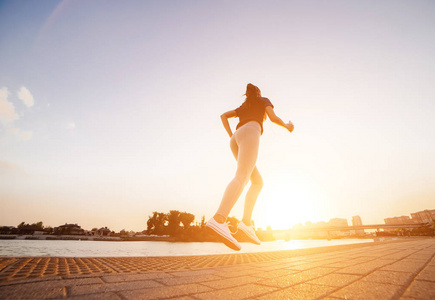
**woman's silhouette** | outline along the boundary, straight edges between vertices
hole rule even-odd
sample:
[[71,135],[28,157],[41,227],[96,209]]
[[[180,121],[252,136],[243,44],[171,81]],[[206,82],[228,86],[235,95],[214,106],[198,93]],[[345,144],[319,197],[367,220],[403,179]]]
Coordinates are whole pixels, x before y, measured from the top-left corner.
[[[237,161],[237,168],[236,175],[228,185],[225,191],[219,207],[215,215],[207,222],[206,227],[218,235],[225,244],[232,249],[236,250],[240,250],[241,246],[231,233],[226,222],[227,217],[250,179],[251,185],[246,195],[243,218],[238,225],[238,230],[245,235],[252,242],[260,245],[260,241],[256,235],[251,224],[251,219],[252,213],[255,203],[263,185],[263,180],[256,166],[256,162],[259,148],[260,137],[263,132],[263,122],[268,115],[271,121],[287,129],[292,133],[294,126],[290,121],[286,124],[275,114],[272,103],[267,98],[261,97],[261,93],[259,88],[252,84],[248,84],[245,93],[246,98],[242,105],[236,109],[228,111],[221,115],[221,119],[224,127],[231,138],[230,143],[231,150]],[[234,133],[234,135],[229,125],[228,118],[239,117],[239,122]]]

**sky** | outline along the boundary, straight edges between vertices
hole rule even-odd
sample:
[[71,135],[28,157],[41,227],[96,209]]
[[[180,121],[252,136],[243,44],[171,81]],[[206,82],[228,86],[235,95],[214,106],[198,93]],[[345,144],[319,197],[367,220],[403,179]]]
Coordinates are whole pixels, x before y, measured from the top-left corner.
[[[274,105],[276,114],[285,121],[291,120],[295,126],[293,134],[266,120],[257,165],[265,183],[252,216],[257,227],[288,228],[298,223],[326,221],[360,215],[364,224],[382,224],[384,218],[435,208],[435,55],[435,3],[431,1],[72,1],[0,1],[0,225],[16,226],[21,222],[31,223],[42,221],[48,227],[74,222],[86,229],[106,226],[113,230],[144,230],[151,212],[187,211],[194,214],[198,223],[203,215],[207,220],[215,213],[226,186],[234,176],[236,164],[229,148],[229,138],[222,125],[220,115],[239,106],[243,101],[247,82],[255,84]],[[241,219],[244,199],[242,195],[230,215]],[[230,125],[235,129],[238,119],[230,119]]]

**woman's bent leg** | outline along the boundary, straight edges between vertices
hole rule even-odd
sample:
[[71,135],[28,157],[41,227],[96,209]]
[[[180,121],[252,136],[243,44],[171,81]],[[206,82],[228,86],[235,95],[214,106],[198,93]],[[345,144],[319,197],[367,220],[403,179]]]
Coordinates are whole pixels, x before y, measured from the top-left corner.
[[242,221],[247,225],[251,225],[252,213],[257,199],[259,194],[260,193],[263,186],[263,181],[261,176],[257,168],[255,167],[252,173],[250,178],[251,182],[251,185],[246,195],[244,206],[244,210],[243,217]]

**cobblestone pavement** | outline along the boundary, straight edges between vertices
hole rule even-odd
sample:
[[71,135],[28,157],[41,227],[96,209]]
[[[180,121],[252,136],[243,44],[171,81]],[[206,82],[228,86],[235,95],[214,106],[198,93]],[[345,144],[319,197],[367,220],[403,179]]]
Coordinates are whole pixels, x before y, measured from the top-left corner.
[[406,239],[395,242],[370,243],[299,250],[293,250],[261,253],[179,257],[135,257],[113,258],[87,258],[29,257],[0,258],[0,299],[165,299],[169,298],[186,299],[410,299],[435,299],[435,239],[427,239]]

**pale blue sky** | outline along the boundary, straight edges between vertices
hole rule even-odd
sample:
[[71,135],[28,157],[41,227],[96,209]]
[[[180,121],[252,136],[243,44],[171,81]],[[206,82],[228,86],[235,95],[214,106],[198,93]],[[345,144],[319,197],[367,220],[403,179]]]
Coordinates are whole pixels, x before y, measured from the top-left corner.
[[[267,121],[257,164],[266,183],[253,216],[258,226],[288,227],[299,222],[327,220],[334,217],[350,218],[360,214],[364,223],[382,223],[383,218],[433,208],[435,189],[434,157],[435,149],[434,93],[435,71],[435,4],[429,1],[72,1],[0,1],[0,226],[43,220],[46,225],[56,226],[66,222],[78,223],[85,228],[107,226],[114,230],[128,229],[145,230],[147,217],[154,211],[183,210],[209,219],[217,207],[224,189],[234,173],[235,165],[228,146],[229,141],[219,119],[221,113],[239,106],[247,83],[255,83],[275,106],[276,113],[285,120],[291,119],[296,127],[292,135]],[[242,198],[231,213],[240,219],[243,206]],[[30,96],[18,96],[20,90],[29,90]]]

